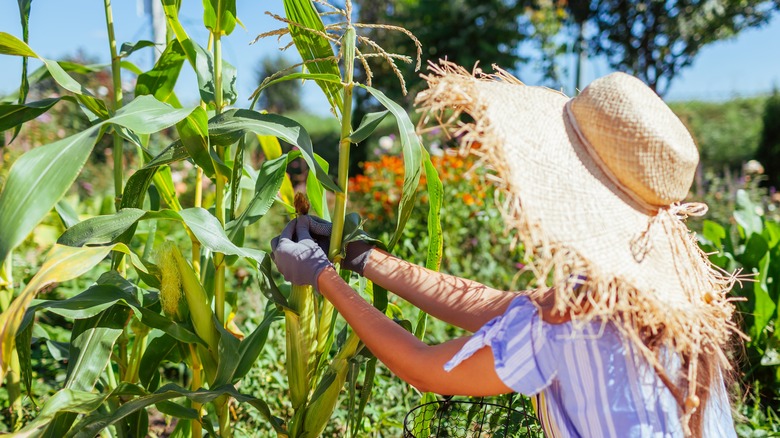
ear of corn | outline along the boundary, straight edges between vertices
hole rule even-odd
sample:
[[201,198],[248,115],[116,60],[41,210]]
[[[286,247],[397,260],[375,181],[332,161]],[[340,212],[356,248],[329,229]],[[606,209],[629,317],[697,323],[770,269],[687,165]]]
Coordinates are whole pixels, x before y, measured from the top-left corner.
[[310,438],[318,437],[325,428],[338,401],[339,394],[346,380],[349,369],[349,360],[356,354],[360,339],[352,332],[344,345],[334,358],[317,387],[306,410],[303,433],[299,436]]
[[191,319],[197,335],[206,342],[213,358],[216,362],[218,349],[219,334],[214,324],[214,315],[209,303],[208,297],[195,272],[189,264],[183,257],[177,247],[172,246],[171,253],[176,262],[181,279],[181,284],[190,314]]
[[187,303],[182,299],[181,276],[177,262],[173,253],[178,250],[173,242],[165,241],[160,249],[158,257],[158,264],[161,273],[160,300],[163,312],[176,321],[184,321],[188,314]]
[[286,332],[286,343],[287,357],[286,364],[292,404],[294,409],[298,409],[306,402],[316,367],[317,335],[316,313],[315,308],[316,301],[311,286],[299,286],[293,285],[289,299],[290,310],[285,310]]

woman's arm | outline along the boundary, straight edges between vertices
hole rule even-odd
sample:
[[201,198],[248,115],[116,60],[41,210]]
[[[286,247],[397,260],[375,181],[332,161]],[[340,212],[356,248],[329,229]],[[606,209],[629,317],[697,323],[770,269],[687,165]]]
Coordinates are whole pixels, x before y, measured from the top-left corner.
[[[511,392],[512,390],[502,383],[495,371],[492,350],[488,347],[483,348],[449,372],[442,368],[461,348],[469,338],[460,338],[435,346],[428,346],[388,318],[361,297],[343,281],[331,266],[321,272],[317,279],[318,290],[332,303],[374,355],[399,377],[422,391],[450,395],[486,396]],[[394,276],[390,276],[392,285]]]
[[470,331],[475,331],[494,317],[503,314],[509,304],[517,295],[516,293],[496,290],[476,282],[426,269],[418,265],[407,262],[378,249],[374,249],[370,253],[363,273],[366,278],[407,300],[417,307],[443,321]]

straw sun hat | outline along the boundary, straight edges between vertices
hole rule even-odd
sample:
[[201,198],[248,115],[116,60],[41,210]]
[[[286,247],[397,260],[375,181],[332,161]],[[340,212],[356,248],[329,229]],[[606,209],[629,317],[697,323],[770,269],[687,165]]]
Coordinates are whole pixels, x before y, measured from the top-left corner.
[[[683,377],[687,379],[685,399],[695,398],[698,353],[713,354],[724,370],[730,367],[722,348],[736,329],[731,319],[734,308],[726,296],[736,278],[712,266],[683,220],[706,213],[706,204],[682,202],[690,188],[699,159],[697,147],[684,125],[652,90],[632,76],[618,72],[597,80],[572,99],[548,88],[527,86],[499,68],[494,76],[467,70],[442,60],[425,78],[430,87],[418,96],[417,103],[424,113],[423,126],[434,118],[460,140],[463,149],[482,158],[480,162],[494,171],[496,183],[503,195],[501,209],[506,223],[523,245],[538,286],[555,286],[557,310],[569,312],[575,324],[598,319],[613,321],[659,370],[656,352],[644,344],[648,337],[685,356]],[[458,121],[461,113],[469,114],[471,122]]]

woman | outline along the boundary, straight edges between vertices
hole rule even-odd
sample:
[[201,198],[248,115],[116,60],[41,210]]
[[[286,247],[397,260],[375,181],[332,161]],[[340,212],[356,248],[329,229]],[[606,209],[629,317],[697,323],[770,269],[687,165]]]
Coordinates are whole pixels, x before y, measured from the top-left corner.
[[538,289],[519,293],[501,292],[471,281],[426,270],[359,242],[348,245],[341,266],[357,272],[438,318],[475,333],[434,347],[425,345],[365,302],[341,279],[325,255],[329,226],[305,216],[295,219],[271,245],[279,271],[294,284],[313,284],[341,313],[371,351],[397,375],[422,390],[452,395],[491,395],[515,391],[534,397],[537,412],[548,437],[736,436],[722,374],[731,369],[725,348],[736,329],[730,319],[734,309],[726,297],[735,280],[711,265],[682,220],[706,212],[704,204],[680,204],[690,188],[698,161],[698,151],[686,128],[656,94],[637,79],[618,73],[596,80],[573,100],[549,89],[526,86],[504,72],[472,75],[451,64],[441,63],[428,78],[429,89],[417,97],[427,116],[467,112],[473,123],[445,123],[467,149],[495,171],[498,187],[506,196],[501,208],[508,228],[522,241]]

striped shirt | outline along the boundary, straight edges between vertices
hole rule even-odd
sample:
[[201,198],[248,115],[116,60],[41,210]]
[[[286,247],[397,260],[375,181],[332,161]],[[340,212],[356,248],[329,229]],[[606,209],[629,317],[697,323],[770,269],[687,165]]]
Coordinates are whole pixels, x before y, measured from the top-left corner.
[[[543,322],[535,305],[526,296],[517,296],[503,315],[495,318],[479,329],[445,367],[448,372],[486,345],[492,349],[497,375],[509,388],[531,397],[546,434],[549,438],[568,437],[682,437],[683,433],[676,401],[650,364],[636,353],[611,323],[592,322],[575,327],[572,323],[550,324]],[[711,390],[705,413],[703,437],[736,437],[730,406],[722,378]],[[664,364],[668,375],[675,375],[680,368],[679,356],[671,353]]]

